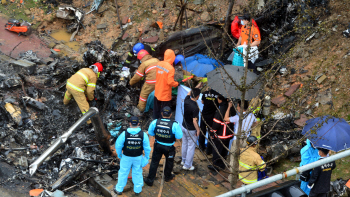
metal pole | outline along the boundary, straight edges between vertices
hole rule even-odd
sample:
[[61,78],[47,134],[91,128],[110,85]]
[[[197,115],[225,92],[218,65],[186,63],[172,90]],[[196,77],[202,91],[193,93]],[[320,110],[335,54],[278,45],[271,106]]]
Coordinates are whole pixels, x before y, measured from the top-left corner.
[[32,175],[36,172],[37,168],[41,165],[46,158],[53,153],[63,144],[67,141],[67,140],[78,127],[93,116],[99,113],[98,109],[94,107],[91,107],[88,112],[87,112],[74,124],[69,128],[69,130],[57,139],[52,146],[51,146],[35,161],[29,166],[29,171],[30,175]]
[[291,176],[302,173],[302,172],[307,171],[316,167],[345,157],[350,156],[350,149],[345,151],[326,158],[317,161],[288,171],[281,174],[276,175],[266,179],[264,179],[255,183],[243,186],[239,188],[220,195],[216,197],[229,197],[237,195],[244,193],[249,192],[249,191],[257,188],[271,183],[288,177]]

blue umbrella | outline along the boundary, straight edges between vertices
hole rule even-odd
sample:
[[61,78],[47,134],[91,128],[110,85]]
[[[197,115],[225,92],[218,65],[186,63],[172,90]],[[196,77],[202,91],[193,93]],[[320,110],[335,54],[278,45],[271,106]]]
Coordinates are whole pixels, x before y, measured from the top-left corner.
[[337,152],[350,148],[350,125],[343,119],[336,118],[328,116],[324,116],[322,117],[315,118],[307,121],[303,129],[302,134],[307,136],[307,137],[312,143],[316,148],[322,148],[330,150]]

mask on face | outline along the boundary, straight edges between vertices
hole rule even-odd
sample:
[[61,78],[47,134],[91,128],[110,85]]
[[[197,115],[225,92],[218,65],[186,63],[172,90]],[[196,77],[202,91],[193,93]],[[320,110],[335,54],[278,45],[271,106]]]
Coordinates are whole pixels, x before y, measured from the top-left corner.
[[94,65],[92,65],[88,68],[91,68],[96,74],[98,72],[98,68]]
[[241,20],[241,25],[245,26],[243,25],[245,25],[243,20]]

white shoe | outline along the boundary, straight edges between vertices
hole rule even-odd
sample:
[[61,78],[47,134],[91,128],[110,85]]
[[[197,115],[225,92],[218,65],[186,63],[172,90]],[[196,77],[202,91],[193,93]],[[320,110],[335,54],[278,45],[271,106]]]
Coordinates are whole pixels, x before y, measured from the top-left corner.
[[184,162],[181,162],[181,165],[184,165]]
[[195,168],[194,166],[189,167],[191,168],[186,168],[184,165],[183,168],[185,170],[193,171]]

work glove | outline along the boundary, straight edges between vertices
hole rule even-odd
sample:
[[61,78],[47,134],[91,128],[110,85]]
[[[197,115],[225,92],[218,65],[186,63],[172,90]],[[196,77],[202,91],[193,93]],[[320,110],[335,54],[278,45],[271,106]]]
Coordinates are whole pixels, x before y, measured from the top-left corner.
[[178,83],[178,85],[184,85],[184,81],[183,83],[182,79],[178,79],[176,80]]

